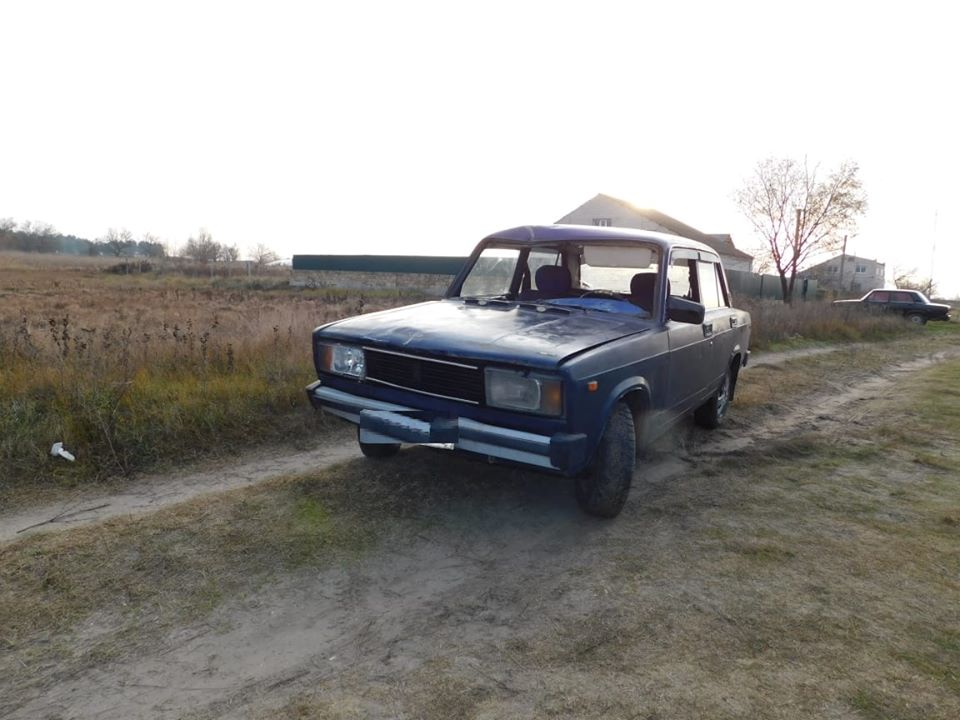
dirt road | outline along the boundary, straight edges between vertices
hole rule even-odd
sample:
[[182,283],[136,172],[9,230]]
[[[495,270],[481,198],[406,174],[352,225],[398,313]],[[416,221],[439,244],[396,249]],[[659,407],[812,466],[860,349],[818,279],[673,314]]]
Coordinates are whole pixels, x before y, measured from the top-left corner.
[[79,491],[67,500],[0,513],[0,543],[35,533],[57,531],[86,525],[117,517],[147,513],[200,496],[248,486],[273,477],[307,472],[328,467],[344,461],[361,457],[353,432],[345,426],[333,430],[318,446],[306,451],[273,448],[242,454],[227,459],[215,458],[180,472],[147,475],[123,485],[121,489]]
[[[434,504],[415,517],[398,512],[375,549],[351,559],[279,573],[266,586],[254,584],[217,605],[207,616],[171,629],[160,641],[65,673],[57,665],[37,667],[38,680],[18,687],[0,701],[1,718],[71,718],[288,717],[293,718],[640,717],[951,717],[958,704],[947,689],[906,660],[883,656],[883,642],[943,624],[931,590],[911,614],[898,606],[893,583],[920,582],[910,571],[888,578],[871,565],[892,546],[880,529],[837,515],[836,507],[859,513],[865,494],[884,494],[887,510],[911,517],[921,510],[891,501],[887,484],[911,497],[920,492],[910,462],[885,461],[883,485],[854,492],[844,480],[880,472],[864,452],[878,426],[878,411],[907,402],[910,379],[960,354],[952,349],[864,366],[847,350],[845,358],[812,357],[791,365],[791,373],[823,373],[820,393],[789,394],[784,373],[784,396],[733,409],[728,425],[713,435],[689,428],[653,450],[640,470],[623,516],[601,523],[578,513],[566,484],[538,474],[493,467],[489,484],[429,497]],[[333,462],[363,469],[350,441],[287,460],[276,458],[166,483],[153,480],[122,496],[84,498],[83,506],[109,503],[102,514],[75,515],[79,523],[152,508],[202,493],[220,492],[279,473],[295,473]],[[448,490],[458,474],[478,473],[476,462],[414,448],[392,463],[438,477]],[[111,612],[91,614],[62,644],[65,656],[75,656],[110,630]],[[0,538],[57,513],[49,507],[0,519]],[[392,478],[401,493],[429,493],[398,471]],[[767,361],[766,382],[779,383],[777,365]],[[955,560],[944,569],[948,581],[956,583]],[[758,367],[742,376],[746,392]]]

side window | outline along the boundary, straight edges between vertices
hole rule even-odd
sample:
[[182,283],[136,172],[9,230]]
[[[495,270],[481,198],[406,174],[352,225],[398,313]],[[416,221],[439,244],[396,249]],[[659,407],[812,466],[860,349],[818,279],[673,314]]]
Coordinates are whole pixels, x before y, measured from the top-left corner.
[[914,302],[913,298],[911,294],[907,292],[893,292],[889,294],[892,302],[907,303]]
[[700,291],[700,302],[704,305],[707,310],[716,309],[726,304],[722,301],[723,295],[718,280],[716,268],[716,264],[711,262],[697,261],[697,273],[699,277]]
[[867,299],[868,302],[876,302],[881,303],[890,301],[890,293],[885,291],[879,291],[871,294]]
[[678,259],[674,258],[668,269],[669,294],[692,300],[698,300],[700,296],[696,292],[696,285],[693,271],[694,261],[685,259]]

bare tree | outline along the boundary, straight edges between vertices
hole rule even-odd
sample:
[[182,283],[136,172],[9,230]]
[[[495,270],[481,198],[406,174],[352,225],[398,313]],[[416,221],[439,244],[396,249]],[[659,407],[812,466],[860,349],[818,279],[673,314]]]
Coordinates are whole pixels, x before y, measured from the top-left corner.
[[29,226],[29,230],[22,228],[20,229],[24,232],[28,232],[33,235],[38,236],[53,236],[58,234],[55,228],[52,224],[40,221],[34,221],[34,222],[24,224]]
[[235,262],[239,256],[239,248],[235,245],[231,245],[229,246],[224,244],[220,246],[219,255],[219,259],[225,262]]
[[99,240],[104,246],[109,253],[117,257],[121,256],[134,244],[132,232],[124,228],[117,229],[113,228],[109,228],[106,234]]
[[264,266],[279,259],[279,256],[271,249],[262,243],[258,243],[257,245],[249,249],[249,253],[252,260],[259,266]]
[[203,227],[196,236],[191,236],[188,240],[182,252],[185,256],[201,262],[211,262],[217,260],[220,255],[220,245],[214,241],[211,234]]
[[937,292],[937,286],[934,280],[930,277],[923,277],[919,275],[916,268],[907,269],[899,268],[894,268],[894,283],[895,287],[903,289],[913,289],[921,292],[929,298],[933,297]]
[[768,158],[758,163],[753,174],[735,196],[737,204],[762,238],[773,265],[780,277],[784,302],[791,303],[798,268],[814,254],[839,249],[844,232],[850,232],[867,207],[866,197],[859,178],[857,163],[846,161],[823,181],[818,176],[819,165],[812,166],[787,158]]
[[142,236],[141,240],[137,243],[139,253],[148,257],[157,258],[161,258],[166,256],[166,249],[161,241],[159,237],[149,232],[145,232]]

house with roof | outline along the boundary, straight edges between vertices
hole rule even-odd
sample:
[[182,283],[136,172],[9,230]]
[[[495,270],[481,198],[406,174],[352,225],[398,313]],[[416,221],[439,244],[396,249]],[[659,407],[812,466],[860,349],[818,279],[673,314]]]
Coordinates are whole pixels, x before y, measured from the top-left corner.
[[844,292],[863,293],[885,286],[885,264],[875,260],[847,254],[841,254],[804,270],[800,275],[818,280],[820,287]]
[[632,228],[666,233],[681,236],[701,242],[716,250],[727,270],[752,271],[753,256],[735,247],[730,234],[712,234],[704,233],[669,216],[656,210],[637,208],[625,201],[601,193],[558,220],[557,224],[593,225]]

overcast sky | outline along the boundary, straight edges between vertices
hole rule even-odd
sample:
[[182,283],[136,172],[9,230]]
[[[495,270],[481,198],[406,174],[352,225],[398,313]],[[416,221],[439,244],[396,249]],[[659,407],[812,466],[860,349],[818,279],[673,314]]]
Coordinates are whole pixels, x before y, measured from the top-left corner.
[[957,81],[960,53],[949,3],[735,2],[418,2],[49,2],[35,0],[0,3],[2,102],[0,113],[0,217],[51,222],[59,231],[95,238],[112,226],[153,233],[177,246],[203,226],[219,241],[245,248],[263,241],[281,253],[398,253],[465,254],[482,235],[511,225],[553,222],[600,191],[668,214],[705,232],[731,232],[739,247],[757,244],[731,197],[758,160],[769,155],[805,157],[830,169],[846,158],[859,162],[871,207],[849,249],[894,267],[933,272],[943,291],[960,294],[960,196]]

